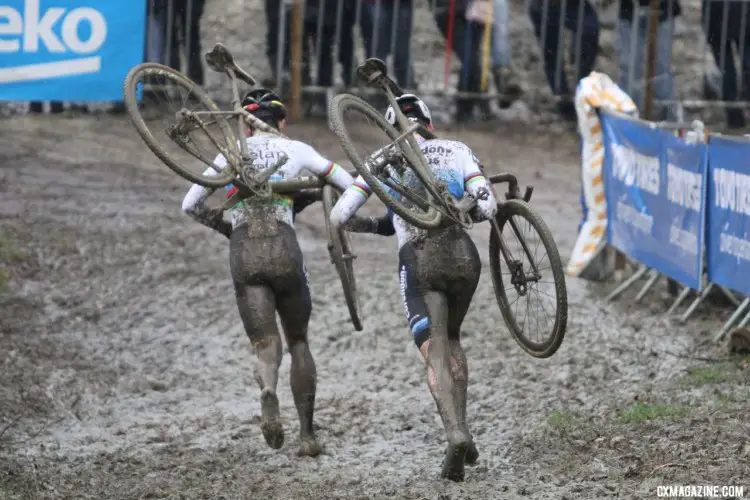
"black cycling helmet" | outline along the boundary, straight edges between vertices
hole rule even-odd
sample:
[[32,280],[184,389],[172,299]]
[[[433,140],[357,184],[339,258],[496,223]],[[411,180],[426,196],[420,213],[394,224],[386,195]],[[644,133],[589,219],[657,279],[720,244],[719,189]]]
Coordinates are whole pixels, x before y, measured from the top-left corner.
[[[414,94],[404,94],[399,97],[396,100],[401,110],[410,121],[417,121],[432,131],[432,120],[430,111],[424,102]],[[398,129],[399,127],[396,118],[396,113],[392,106],[389,106],[385,114],[387,121]]]
[[286,118],[286,109],[279,96],[270,90],[262,88],[249,90],[242,99],[241,106],[248,111],[261,120],[270,125],[278,129],[278,124]]

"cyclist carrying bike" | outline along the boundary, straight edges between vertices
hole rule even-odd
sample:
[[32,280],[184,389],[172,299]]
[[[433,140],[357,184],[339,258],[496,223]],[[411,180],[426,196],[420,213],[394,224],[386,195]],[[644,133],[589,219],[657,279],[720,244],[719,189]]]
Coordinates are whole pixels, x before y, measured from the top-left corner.
[[[262,412],[261,428],[268,446],[277,449],[283,445],[284,437],[277,395],[278,370],[282,360],[282,344],[274,314],[278,310],[291,358],[291,387],[295,404],[299,414],[301,442],[298,455],[315,456],[323,451],[312,428],[316,388],[316,367],[308,345],[308,327],[312,306],[308,274],[293,225],[294,214],[299,211],[290,196],[275,194],[269,199],[249,198],[234,205],[231,210],[232,223],[224,222],[222,209],[210,210],[204,203],[214,190],[193,184],[183,200],[182,209],[196,220],[228,237],[230,241],[230,269],[240,316],[257,358],[253,373],[260,387]],[[253,170],[260,171],[276,163],[281,157],[286,156],[288,161],[270,178],[276,180],[295,177],[304,167],[323,177],[328,182],[344,190],[354,182],[351,175],[341,167],[323,157],[307,144],[254,130],[246,124],[245,134]],[[285,126],[286,109],[277,95],[267,89],[253,89],[243,97],[242,107],[278,131]],[[224,156],[218,155],[213,164],[221,169],[228,165]],[[229,184],[226,188],[226,197],[232,196],[239,188]],[[203,175],[217,174],[210,167]]]
[[[466,413],[468,370],[466,358],[460,343],[461,324],[468,310],[480,276],[481,264],[477,249],[468,234],[457,224],[426,231],[413,226],[389,211],[391,225],[380,219],[360,217],[356,224],[348,221],[370,196],[371,190],[359,175],[334,206],[330,218],[333,225],[358,232],[369,232],[385,235],[396,233],[398,241],[400,286],[408,324],[415,342],[426,362],[428,387],[436,403],[447,434],[448,444],[441,476],[458,482],[464,479],[464,464],[476,463],[478,454],[467,424]],[[466,192],[478,199],[484,189],[489,195],[483,200],[479,200],[471,215],[477,221],[494,217],[498,206],[491,188],[470,148],[461,142],[437,139],[426,139],[417,134],[416,139],[436,178],[446,182],[453,196],[462,199]],[[416,121],[432,130],[431,114],[424,102],[413,94],[405,94],[397,99],[400,109],[410,121]],[[405,176],[404,183],[406,188],[418,188],[419,182],[410,170],[411,178]],[[398,129],[395,111],[390,105],[385,115],[388,121]],[[391,190],[392,197],[399,196]]]

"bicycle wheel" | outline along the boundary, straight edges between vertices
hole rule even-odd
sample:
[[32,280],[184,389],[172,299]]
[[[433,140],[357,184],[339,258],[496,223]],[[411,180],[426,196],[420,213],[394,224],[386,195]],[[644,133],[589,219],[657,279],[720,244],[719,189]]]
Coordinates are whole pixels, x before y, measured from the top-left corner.
[[[497,301],[506,324],[517,343],[530,355],[539,358],[548,358],[557,351],[563,340],[567,325],[567,294],[564,269],[555,243],[551,233],[541,217],[525,202],[519,200],[510,200],[499,206],[496,218],[497,225],[493,227],[489,245],[491,274]],[[527,334],[528,326],[541,326],[538,316],[535,322],[529,318],[530,303],[534,296],[538,299],[547,298],[554,304],[554,314],[549,314],[542,304],[541,311],[544,315],[542,339],[532,340]],[[516,252],[511,252],[509,240],[502,232],[507,226],[511,235],[518,243]],[[518,303],[521,298],[527,298],[523,319],[519,321]],[[494,227],[499,230],[505,248],[510,258],[509,262],[501,250],[501,241]],[[535,263],[541,243],[549,264],[545,265],[544,255]],[[543,284],[551,284],[551,292],[547,293],[541,289]],[[521,234],[523,229],[533,229],[532,237]],[[506,293],[513,290],[517,296],[513,301]],[[501,258],[505,263],[505,273],[501,265]],[[551,275],[552,282],[543,280]]]
[[[166,165],[183,178],[206,187],[219,188],[231,183],[239,170],[239,150],[237,141],[231,127],[223,115],[209,113],[221,111],[212,99],[197,85],[178,71],[157,63],[143,63],[133,68],[127,75],[124,85],[124,101],[132,123],[150,150]],[[229,166],[212,177],[203,173],[208,167],[212,167],[218,153],[224,154]],[[188,120],[178,118],[177,113],[191,104],[196,104],[201,114]],[[182,102],[172,104],[171,97],[178,93]],[[159,97],[166,97],[166,103],[160,102]]]
[[[377,176],[371,172],[364,160],[371,154],[389,144],[400,135],[390,123],[376,110],[362,99],[348,94],[341,94],[334,97],[329,109],[329,119],[331,127],[338,137],[345,152],[357,171],[380,200],[410,224],[423,229],[431,229],[439,226],[442,219],[442,213],[436,208],[436,204],[440,204],[436,182],[429,168],[421,163],[409,147],[397,146],[404,156],[406,162],[401,181]],[[356,127],[352,120],[344,118],[348,112],[368,122],[366,127]],[[361,140],[367,143],[368,153],[358,153],[355,143]],[[395,183],[395,189],[385,184],[388,180]],[[382,134],[373,134],[373,124]]]
[[342,284],[345,298],[350,314],[351,319],[356,331],[361,331],[363,328],[353,266],[353,260],[354,256],[350,239],[347,231],[343,229],[334,230],[330,222],[330,214],[338,197],[330,185],[325,185],[322,189],[322,202],[328,237],[328,249]]

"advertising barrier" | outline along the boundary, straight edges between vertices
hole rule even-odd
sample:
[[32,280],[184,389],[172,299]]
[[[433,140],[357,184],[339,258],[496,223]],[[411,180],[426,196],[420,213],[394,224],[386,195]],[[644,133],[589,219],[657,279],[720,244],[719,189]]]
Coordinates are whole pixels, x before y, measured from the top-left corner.
[[146,23],[146,2],[142,0],[121,1],[103,0],[6,0],[0,7],[0,101],[121,101],[123,82],[128,70],[143,61]]
[[613,246],[630,257],[686,286],[696,290],[701,289],[704,229],[705,223],[705,193],[708,151],[706,145],[701,143],[691,144],[647,122],[602,111],[602,124],[605,140],[605,193],[608,211],[607,240]]
[[750,215],[750,140],[738,138],[711,137],[709,151],[709,173],[707,207],[707,245],[708,277],[709,281],[746,294],[750,294]]

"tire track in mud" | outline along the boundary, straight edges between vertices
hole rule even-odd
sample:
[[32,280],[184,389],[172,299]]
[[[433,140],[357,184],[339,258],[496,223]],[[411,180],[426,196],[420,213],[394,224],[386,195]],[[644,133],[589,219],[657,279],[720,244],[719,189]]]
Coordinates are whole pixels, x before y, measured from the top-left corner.
[[[663,321],[649,317],[648,306],[603,305],[599,288],[569,278],[569,331],[558,353],[548,360],[533,360],[512,341],[498,310],[488,273],[488,228],[482,224],[471,230],[482,257],[483,275],[464,326],[464,342],[470,367],[468,418],[481,454],[479,467],[467,469],[467,482],[456,485],[437,480],[445,437],[423,377],[423,364],[406,328],[398,289],[396,239],[355,234],[356,270],[365,324],[364,332],[353,332],[338,278],[327,254],[320,204],[307,208],[297,219],[298,235],[310,274],[314,307],[309,336],[319,375],[316,424],[327,454],[317,459],[296,459],[297,419],[288,385],[289,367],[287,356],[281,366],[279,394],[287,438],[282,451],[267,449],[259,429],[259,392],[251,374],[253,359],[234,304],[226,241],[181,214],[180,201],[188,185],[162,165],[144,146],[124,117],[73,119],[22,117],[0,122],[0,160],[3,166],[0,218],[22,238],[40,269],[14,292],[36,305],[35,313],[14,322],[14,334],[1,339],[15,357],[4,366],[31,371],[45,388],[48,416],[29,414],[11,431],[18,440],[43,424],[43,432],[30,442],[14,447],[0,459],[23,477],[31,462],[44,464],[37,482],[50,486],[36,498],[80,497],[105,498],[383,498],[514,498],[521,490],[540,498],[561,498],[568,486],[547,484],[540,490],[537,467],[524,450],[524,440],[554,409],[570,407],[596,416],[643,391],[643,381],[668,377],[682,367],[681,361],[649,357],[650,349],[692,344],[705,324],[699,322],[667,335]],[[491,171],[516,172],[522,185],[535,184],[532,203],[553,231],[564,262],[573,246],[578,219],[579,170],[576,142],[505,129],[491,133],[447,132],[470,145]],[[347,165],[341,149],[323,124],[294,125],[288,135],[311,143],[324,154]],[[44,345],[57,347],[36,362],[33,356]],[[377,214],[383,207],[371,199],[365,209]]]

